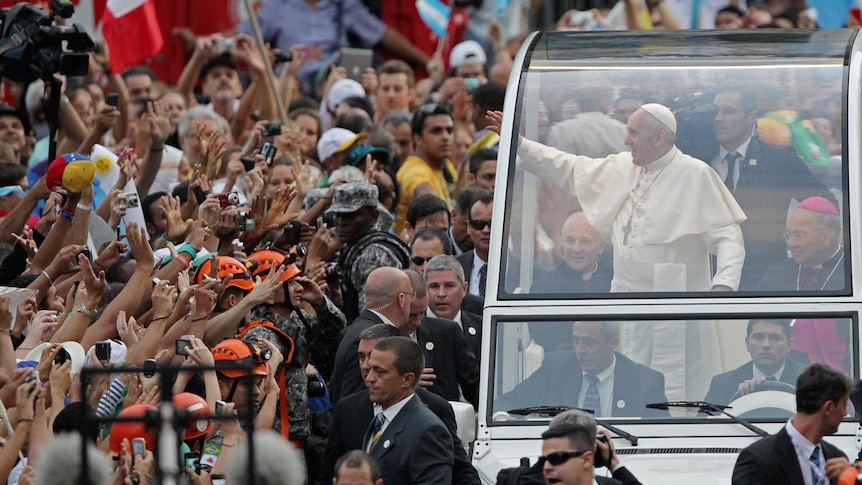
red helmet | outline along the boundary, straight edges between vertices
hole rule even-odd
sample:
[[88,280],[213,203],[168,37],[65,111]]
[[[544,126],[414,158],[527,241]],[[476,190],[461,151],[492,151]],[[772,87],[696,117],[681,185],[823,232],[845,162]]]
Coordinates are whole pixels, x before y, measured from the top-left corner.
[[[185,428],[185,440],[197,438],[206,435],[212,428],[212,424],[208,418],[212,413],[205,399],[195,394],[186,392],[182,392],[173,396],[172,402],[177,410],[182,409],[189,413],[189,418]],[[194,419],[194,416],[202,416],[198,419]]]
[[119,413],[117,417],[122,418],[139,418],[139,421],[120,421],[112,423],[109,439],[109,445],[111,453],[122,454],[122,442],[124,438],[128,439],[130,447],[134,438],[144,438],[147,450],[154,450],[156,441],[154,430],[147,426],[144,419],[148,412],[153,411],[158,411],[156,407],[150,404],[138,403],[125,408]]
[[[233,257],[225,256],[218,256],[218,268],[217,275],[220,280],[230,276],[225,288],[236,287],[249,292],[254,286],[253,280],[246,267],[239,261]],[[212,259],[211,258],[204,261],[195,274],[193,284],[199,284],[203,280],[205,275],[211,274]]]
[[[285,261],[286,257],[283,253],[273,250],[262,250],[252,253],[249,257],[249,266],[251,269],[252,276],[259,276],[261,280],[265,280],[270,270],[273,266],[282,265]],[[284,282],[302,273],[297,266],[291,263],[285,266],[285,269],[280,281]]]
[[[250,344],[238,339],[225,339],[218,344],[211,350],[215,363],[215,367],[223,367],[226,362],[245,364],[252,364],[251,375],[265,377],[268,375],[265,361],[258,360]],[[226,377],[233,379],[242,377],[248,374],[242,369],[236,368],[222,368],[217,371]]]

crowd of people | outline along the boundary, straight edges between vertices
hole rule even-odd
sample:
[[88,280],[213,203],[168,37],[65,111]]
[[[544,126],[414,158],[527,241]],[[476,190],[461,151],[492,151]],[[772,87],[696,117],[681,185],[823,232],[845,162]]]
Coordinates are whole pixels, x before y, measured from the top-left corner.
[[[3,419],[0,479],[12,483],[58,483],[84,476],[92,483],[155,483],[157,471],[178,468],[194,483],[246,483],[248,431],[253,430],[259,484],[278,476],[279,483],[480,483],[461,444],[449,400],[478,407],[483,305],[488,273],[500,113],[520,33],[478,16],[466,37],[437,57],[413,45],[405,34],[375,18],[360,2],[303,2],[290,13],[283,2],[268,1],[259,14],[268,49],[259,49],[247,24],[235,35],[217,34],[190,39],[189,59],[178,81],[159,79],[144,65],[113,73],[108,48],[91,54],[89,76],[62,78],[56,158],[49,157],[48,98],[44,82],[3,84],[18,104],[0,106],[0,331],[0,409]],[[156,408],[167,396],[187,419],[179,428],[178,464],[157,463]],[[399,56],[357,73],[329,61],[347,32],[365,46],[386,48]],[[576,244],[608,246],[589,224],[587,207],[563,225],[590,234]],[[698,282],[736,289],[740,272],[720,267],[717,278],[699,274]],[[596,262],[577,257],[577,264],[542,281],[551,289]],[[642,119],[650,107],[618,105],[604,114]],[[632,222],[614,225],[614,244],[625,248]],[[734,233],[714,236],[729,243],[720,255],[741,261],[742,253],[734,251]],[[550,136],[565,139],[573,127],[560,122]],[[611,285],[610,270],[583,285]],[[79,463],[81,446],[88,448],[88,468]],[[269,64],[277,65],[274,86],[268,84]],[[614,477],[620,465],[605,448]],[[116,370],[82,377],[82,369]],[[731,206],[726,221],[742,222]],[[653,9],[671,22],[660,1]],[[569,29],[571,11],[558,24]]]

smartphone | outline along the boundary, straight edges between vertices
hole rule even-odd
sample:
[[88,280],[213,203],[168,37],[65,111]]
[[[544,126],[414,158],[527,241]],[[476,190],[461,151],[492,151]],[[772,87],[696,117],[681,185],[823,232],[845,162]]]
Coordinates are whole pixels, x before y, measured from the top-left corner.
[[226,483],[226,476],[223,474],[214,474],[210,476],[212,485],[225,485]]
[[243,157],[239,159],[242,163],[245,171],[248,172],[254,169],[255,167],[255,160],[251,157]]
[[195,186],[193,189],[193,193],[198,205],[201,205],[206,199],[207,194],[208,196],[208,191],[203,190],[200,186]]
[[60,349],[57,354],[54,360],[54,363],[57,364],[61,365],[71,358],[68,352],[64,349]]
[[197,473],[200,473],[200,452],[189,452],[184,455],[184,462],[186,466],[192,469]]
[[153,377],[156,374],[158,365],[156,359],[145,359],[143,366],[143,373],[144,377],[149,378]]
[[106,95],[105,99],[105,103],[110,106],[117,107],[118,107],[119,101],[119,94],[115,93],[111,93]]
[[263,136],[266,137],[272,137],[281,135],[282,131],[282,125],[279,123],[269,123],[265,125]]
[[191,340],[192,336],[185,335],[175,341],[176,349],[175,348],[176,355],[182,355],[184,356],[189,354],[185,351],[186,347],[191,347]]
[[218,415],[222,415],[224,411],[225,401],[219,400],[216,401],[215,414]]
[[271,167],[277,153],[277,147],[273,144],[269,142],[265,142],[259,152],[265,157],[266,165]]
[[146,454],[146,443],[144,437],[137,437],[132,440],[133,454],[136,455],[142,455],[142,456]]
[[100,363],[104,366],[108,365],[110,361],[111,346],[110,342],[97,342],[95,345],[95,350],[96,356]]

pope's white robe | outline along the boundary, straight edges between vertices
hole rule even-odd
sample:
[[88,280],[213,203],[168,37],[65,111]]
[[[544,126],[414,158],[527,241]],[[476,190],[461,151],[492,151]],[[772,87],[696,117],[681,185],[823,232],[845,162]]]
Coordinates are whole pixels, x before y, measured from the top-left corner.
[[[614,275],[611,292],[679,292],[708,291],[716,284],[737,290],[745,254],[740,224],[747,217],[719,178],[706,163],[684,154],[675,147],[655,162],[643,167],[632,164],[631,153],[625,152],[599,159],[569,154],[525,139],[518,150],[520,167],[568,190],[577,197],[588,220],[600,232],[610,234],[614,252]],[[624,322],[619,350],[634,360],[665,374],[668,399],[693,399],[720,369],[714,325],[704,322]],[[716,274],[710,279],[709,252],[716,255]]]

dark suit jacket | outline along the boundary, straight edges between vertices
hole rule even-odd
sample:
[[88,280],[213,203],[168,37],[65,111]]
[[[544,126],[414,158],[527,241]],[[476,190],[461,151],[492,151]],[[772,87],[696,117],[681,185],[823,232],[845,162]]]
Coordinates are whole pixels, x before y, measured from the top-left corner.
[[822,264],[823,269],[820,271],[822,283],[810,285],[812,269],[800,266],[792,257],[774,264],[767,269],[758,284],[758,289],[778,291],[796,291],[798,279],[801,291],[816,291],[822,287],[824,291],[844,290],[845,286],[845,273],[843,254],[843,250],[841,253]]
[[465,311],[462,307],[461,317],[462,329],[468,342],[470,348],[479,361],[481,361],[482,324],[482,316]]
[[385,323],[377,315],[367,309],[362,311],[358,317],[349,326],[345,328],[336,352],[331,380],[329,386],[332,403],[337,403],[340,398],[365,389],[365,385],[358,365],[358,350],[359,336],[363,330],[377,324]]
[[[710,403],[723,405],[728,404],[737,391],[740,383],[753,378],[753,362],[749,361],[736,369],[714,376],[711,382],[709,390],[704,400]],[[798,376],[805,370],[806,366],[791,360],[787,359],[781,376],[780,381],[795,386]]]
[[[484,309],[484,300],[478,296],[467,293],[462,301],[462,310],[472,313],[476,315],[483,315]],[[469,275],[465,276],[469,278]]]
[[[540,368],[509,392],[494,401],[494,411],[506,411],[511,409],[546,405],[577,407],[583,377],[575,352],[547,352]],[[662,374],[645,366],[636,363],[619,353],[615,353],[616,361],[614,380],[612,416],[638,417],[643,416],[668,416],[666,411],[645,408],[646,404],[667,401],[664,388],[664,378]]]
[[[437,485],[451,483],[454,458],[452,435],[439,418],[434,415],[423,402],[414,395],[387,426],[377,441],[370,454],[376,459],[379,465],[383,482],[389,485]],[[362,444],[367,443],[370,437],[371,428],[369,423]]]
[[[801,470],[807,469],[807,465],[801,467],[793,444],[785,428],[782,428],[778,433],[765,437],[745,448],[739,455],[734,468],[732,478],[732,485],[803,485],[804,481]],[[821,446],[825,460],[832,458],[845,456],[843,452],[836,447],[822,440]]]
[[[507,263],[506,268],[505,281],[504,288],[507,292],[511,292],[520,285],[520,281],[519,277],[520,271],[520,255],[510,252],[503,257]],[[455,257],[460,262],[465,273],[465,278],[469,285],[473,266],[473,259],[475,250],[470,250]]]
[[436,379],[433,386],[427,389],[451,401],[459,401],[459,384],[465,398],[478,409],[479,387],[479,360],[471,350],[467,338],[456,323],[450,320],[430,317],[425,317],[416,332],[416,338],[419,345],[423,350],[426,368],[433,368]]
[[[496,485],[546,485],[543,475],[542,468],[538,462],[529,467],[521,467],[507,468],[500,471],[497,476]],[[595,476],[596,482],[602,485],[641,485],[635,475],[628,470],[625,466],[621,466],[611,477]]]
[[740,289],[754,290],[764,272],[770,265],[786,258],[786,244],[783,238],[789,206],[792,198],[800,201],[812,196],[820,195],[835,203],[834,197],[811,172],[796,152],[794,146],[782,146],[766,143],[755,136],[750,140],[745,159],[740,166],[740,174],[734,192],[734,196],[748,218],[741,225],[746,252]]
[[[338,458],[348,451],[362,448],[364,435],[374,417],[373,407],[367,389],[342,398],[335,408],[321,468],[321,474],[316,481],[316,485],[331,485],[334,474],[334,467]],[[443,423],[452,435],[454,448],[454,461],[452,485],[480,485],[481,482],[464,449],[463,444],[457,434],[457,426],[451,405],[444,399],[422,388],[416,388],[416,395]]]

